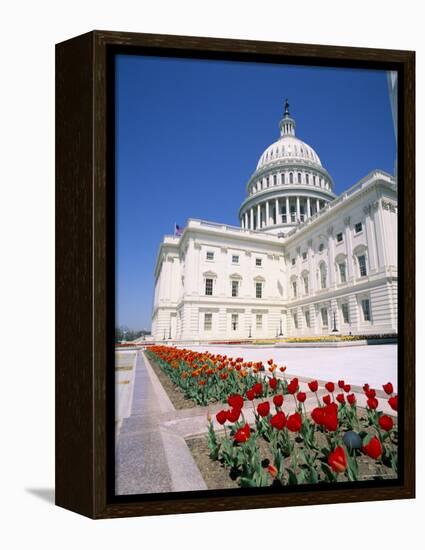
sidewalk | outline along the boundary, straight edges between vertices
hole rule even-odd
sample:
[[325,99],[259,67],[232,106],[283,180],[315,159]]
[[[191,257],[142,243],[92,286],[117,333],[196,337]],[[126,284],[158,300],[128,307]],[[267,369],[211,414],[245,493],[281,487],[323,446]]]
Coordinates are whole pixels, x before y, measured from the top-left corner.
[[182,436],[175,433],[172,427],[168,428],[163,422],[164,417],[174,417],[176,412],[172,404],[145,358],[143,352],[137,353],[131,410],[131,414],[122,421],[116,445],[116,493],[122,495],[182,491],[202,490],[207,488],[187,446]]

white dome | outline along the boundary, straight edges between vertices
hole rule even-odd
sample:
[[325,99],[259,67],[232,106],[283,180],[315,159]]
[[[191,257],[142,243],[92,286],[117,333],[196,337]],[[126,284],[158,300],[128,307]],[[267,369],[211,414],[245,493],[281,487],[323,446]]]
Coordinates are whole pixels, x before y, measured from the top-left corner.
[[264,151],[259,160],[257,166],[257,170],[272,163],[276,163],[278,161],[291,161],[316,165],[321,167],[322,165],[320,159],[314,149],[298,138],[292,135],[284,135],[277,141],[273,143]]

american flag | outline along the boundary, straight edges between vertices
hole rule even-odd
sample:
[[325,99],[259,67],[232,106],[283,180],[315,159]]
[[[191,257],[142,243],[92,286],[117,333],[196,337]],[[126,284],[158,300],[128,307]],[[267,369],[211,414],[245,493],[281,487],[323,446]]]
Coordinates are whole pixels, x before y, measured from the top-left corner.
[[175,222],[174,227],[174,235],[177,236],[181,236],[183,232],[183,228],[182,228],[177,224]]

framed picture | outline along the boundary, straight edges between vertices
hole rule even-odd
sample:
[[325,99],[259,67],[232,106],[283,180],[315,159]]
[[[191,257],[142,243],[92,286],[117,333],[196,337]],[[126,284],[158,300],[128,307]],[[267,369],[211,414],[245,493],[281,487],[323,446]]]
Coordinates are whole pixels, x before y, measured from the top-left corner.
[[56,112],[56,504],[93,518],[102,518],[406,498],[414,498],[415,416],[414,354],[415,146],[415,52],[95,31],[56,45]]

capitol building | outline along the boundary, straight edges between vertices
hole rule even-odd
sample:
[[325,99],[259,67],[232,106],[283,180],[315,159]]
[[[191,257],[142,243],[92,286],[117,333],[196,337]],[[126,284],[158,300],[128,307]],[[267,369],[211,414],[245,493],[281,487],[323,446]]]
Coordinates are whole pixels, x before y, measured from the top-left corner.
[[333,334],[392,334],[397,332],[397,182],[394,176],[377,169],[373,171],[339,196],[335,196],[333,180],[313,148],[297,137],[296,124],[286,100],[283,116],[279,124],[280,137],[261,154],[255,170],[247,182],[246,196],[239,209],[240,227],[194,219],[189,220],[181,235],[166,235],[160,246],[155,269],[155,286],[152,322],[152,335],[155,340],[202,342],[313,336]]

